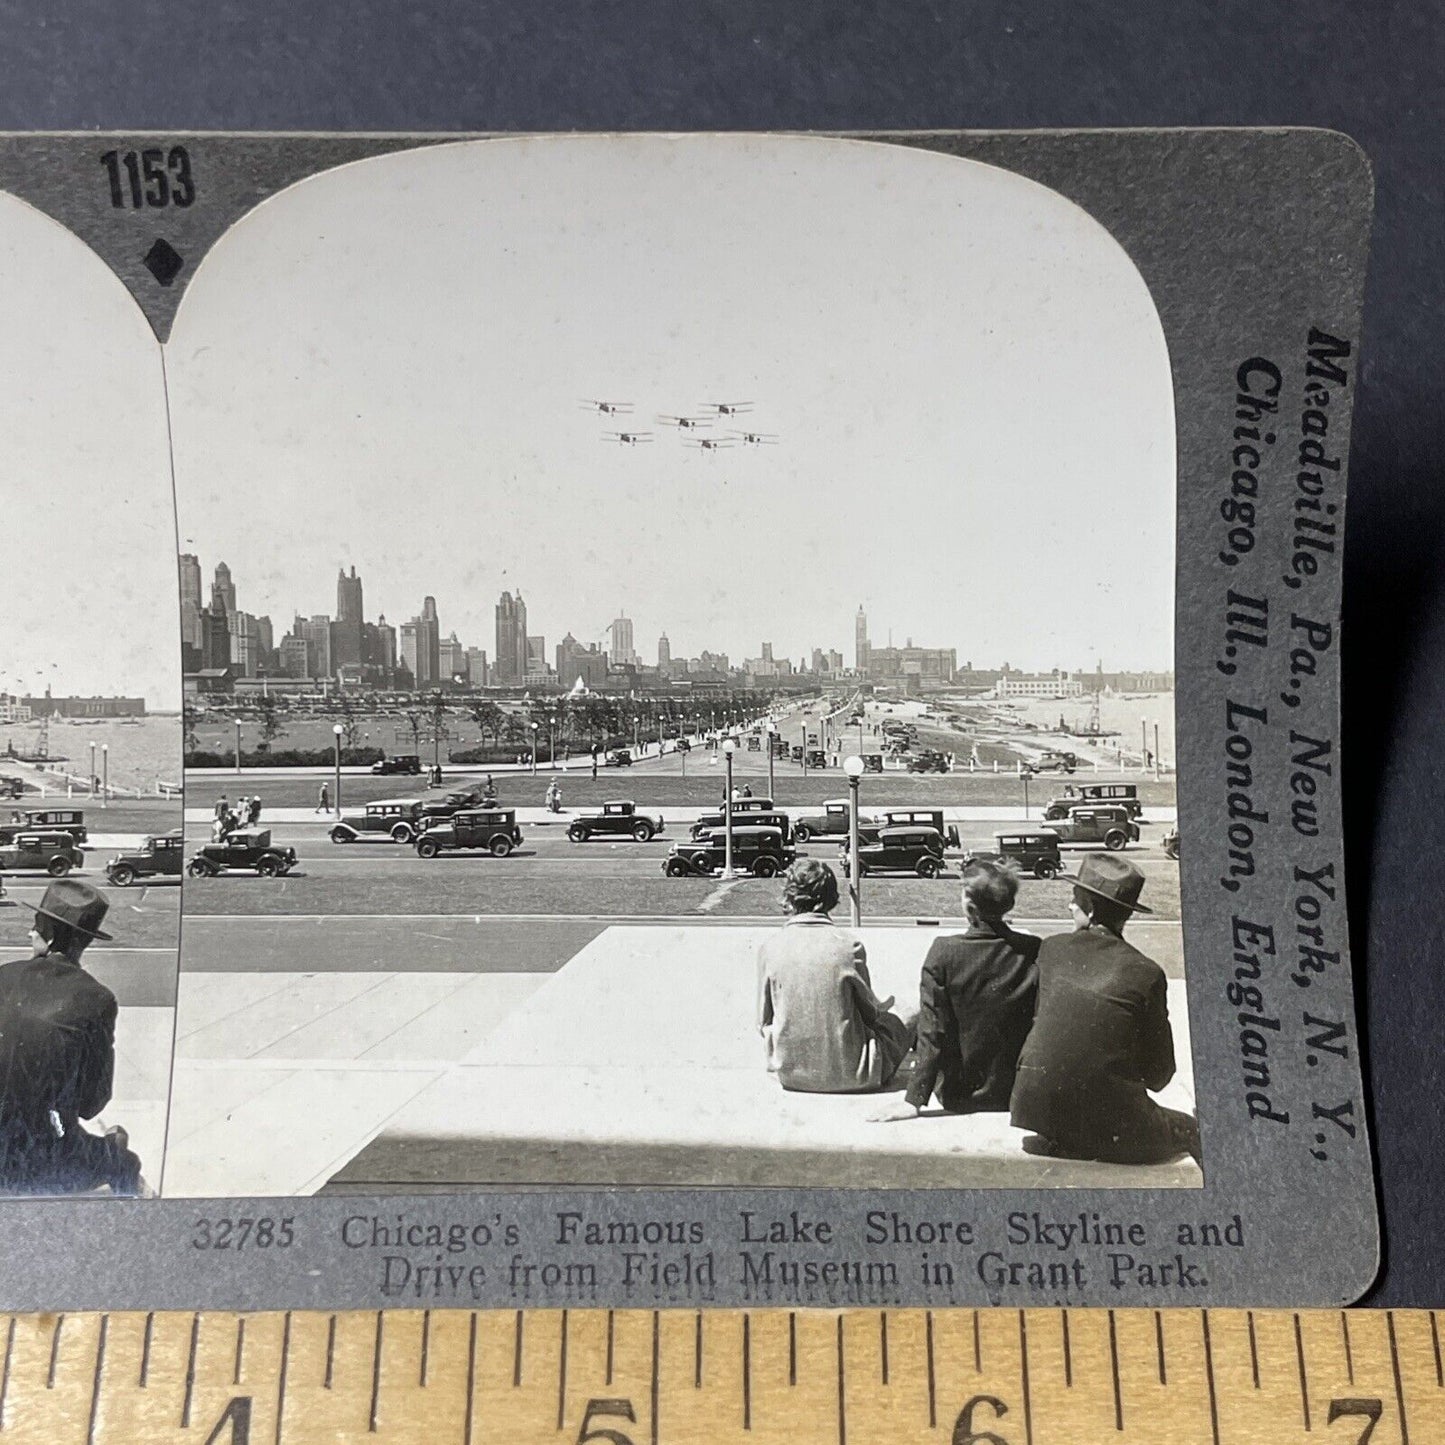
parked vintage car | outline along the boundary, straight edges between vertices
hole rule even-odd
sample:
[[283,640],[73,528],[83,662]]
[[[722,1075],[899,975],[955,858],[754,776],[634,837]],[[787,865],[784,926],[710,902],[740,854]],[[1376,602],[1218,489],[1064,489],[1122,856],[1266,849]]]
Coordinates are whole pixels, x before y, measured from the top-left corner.
[[[877,826],[921,826],[933,828],[943,839],[947,847],[957,848],[962,845],[957,824],[945,823],[943,810],[939,808],[890,808],[883,811],[878,817]],[[876,831],[876,827],[871,829],[860,828],[860,835],[867,836],[868,831]]]
[[1071,775],[1078,767],[1078,757],[1071,751],[1057,750],[1046,750],[1034,761],[1023,765],[1025,771],[1035,774],[1046,772],[1060,772]]
[[605,802],[601,811],[579,816],[568,828],[568,838],[574,842],[584,842],[595,836],[629,836],[640,842],[646,842],[664,830],[664,820],[661,815],[648,815],[638,812],[633,801],[621,800]]
[[[773,828],[780,832],[785,842],[791,840],[792,832],[789,815],[780,811],[753,811],[745,812],[734,810],[733,829],[735,835],[740,827],[764,827]],[[688,835],[695,840],[703,840],[723,834],[726,826],[722,814],[708,815],[691,825]]]
[[371,773],[378,776],[389,775],[421,775],[422,765],[418,755],[397,754],[383,757],[371,765]]
[[1090,808],[1075,808],[1066,819],[1051,821],[1047,830],[1055,832],[1064,846],[1083,846],[1099,844],[1112,851],[1122,850],[1132,841],[1138,841],[1141,835],[1139,825],[1130,818],[1126,809],[1119,806],[1098,806]]
[[21,777],[5,774],[0,774],[0,798],[20,799],[28,787],[26,783]]
[[83,809],[53,808],[21,810],[21,825],[27,829],[43,831],[61,831],[70,835],[77,844],[84,844],[88,838]]
[[[882,826],[865,837],[860,832],[859,857],[859,874],[886,872],[909,872],[925,878],[935,878],[943,872],[945,865],[943,836],[929,825]],[[840,849],[841,866],[846,872],[849,868],[849,849],[846,841]]]
[[74,837],[68,832],[21,829],[0,842],[0,872],[44,871],[53,877],[60,877],[83,866],[83,855]]
[[[795,850],[788,846],[780,829],[767,826],[750,825],[733,828],[732,861],[735,870],[747,872],[756,877],[772,877],[785,870],[797,856]],[[667,876],[710,876],[726,865],[726,840],[722,831],[697,840],[675,842],[661,867]]]
[[1142,816],[1142,805],[1138,797],[1137,785],[1129,783],[1106,783],[1073,785],[1066,787],[1063,793],[1048,802],[1044,814],[1045,821],[1064,818],[1076,807],[1103,804],[1123,806],[1134,819]]
[[1179,848],[1179,832],[1178,827],[1174,826],[1165,834],[1162,840],[1162,847],[1166,856],[1177,861],[1180,855]]
[[330,830],[329,836],[333,842],[343,844],[358,841],[389,841],[410,844],[421,830],[424,804],[420,799],[377,800],[366,804],[362,812],[344,815]]
[[436,821],[448,819],[461,810],[482,806],[486,800],[484,785],[478,784],[470,787],[454,789],[442,796],[421,801],[420,824],[422,828],[431,827]]
[[940,751],[926,749],[910,755],[907,761],[907,771],[911,773],[946,773],[950,770],[948,757]]
[[633,761],[631,750],[623,748],[610,750],[606,759],[606,766],[613,767],[619,767],[630,766]]
[[1057,832],[1027,830],[995,834],[997,852],[970,851],[963,856],[963,867],[976,860],[1013,862],[1021,872],[1028,872],[1040,879],[1052,879],[1064,870]]
[[272,844],[270,829],[248,828],[235,830],[225,835],[221,841],[204,845],[192,858],[187,866],[187,874],[194,878],[213,877],[227,871],[238,870],[253,871],[263,877],[283,876],[295,865],[297,858],[294,848]]
[[[804,844],[813,836],[846,836],[849,831],[849,801],[845,798],[830,800],[824,803],[822,812],[805,813],[794,821],[793,836],[795,843]],[[860,830],[871,824],[876,826],[880,820],[874,815],[860,812],[859,819]]]
[[806,765],[812,769],[825,769],[827,765],[827,753],[820,748],[810,747],[806,753]]
[[122,852],[110,859],[106,866],[106,878],[115,886],[125,888],[140,879],[158,876],[179,878],[183,872],[184,849],[183,829],[176,829],[164,834],[145,837],[139,849]]
[[416,840],[415,849],[420,858],[431,859],[446,851],[484,850],[499,858],[508,856],[522,842],[523,834],[517,825],[515,809],[471,808],[458,811],[448,818],[432,822]]
[[[732,805],[734,827],[749,823],[758,823],[757,814],[768,814],[773,815],[767,826],[782,827],[786,841],[791,833],[791,826],[786,814],[779,811],[771,798],[736,798]],[[695,839],[725,826],[725,816],[722,806],[702,811],[689,828],[689,835]]]

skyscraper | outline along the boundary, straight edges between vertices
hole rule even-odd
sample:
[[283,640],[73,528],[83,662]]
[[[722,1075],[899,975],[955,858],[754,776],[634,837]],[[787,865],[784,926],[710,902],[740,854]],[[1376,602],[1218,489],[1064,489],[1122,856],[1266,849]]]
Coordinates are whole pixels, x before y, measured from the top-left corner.
[[866,613],[860,603],[855,619],[855,669],[861,674],[867,674],[870,648]]
[[203,606],[201,569],[198,558],[192,554],[182,554],[179,559],[179,571],[182,637],[182,641],[200,650],[203,645],[201,613]]
[[333,629],[332,650],[334,663],[338,668],[363,662],[363,585],[353,564],[349,577],[343,569],[339,571],[337,583],[337,614]]
[[414,686],[418,681],[418,626],[417,619],[400,624],[399,633],[399,663],[409,673],[411,682]]
[[236,592],[229,567],[223,561],[216,566],[212,588],[212,602],[213,608],[218,605],[228,616],[236,611]]
[[519,592],[515,600],[510,593],[504,590],[496,607],[496,646],[493,673],[495,682],[500,685],[520,683],[527,673],[527,660],[526,606]]
[[659,671],[665,673],[670,670],[671,660],[670,642],[667,633],[662,633],[658,639],[657,657]]
[[638,660],[634,647],[633,623],[623,615],[613,621],[610,628],[611,638],[611,662],[613,666],[635,665]]

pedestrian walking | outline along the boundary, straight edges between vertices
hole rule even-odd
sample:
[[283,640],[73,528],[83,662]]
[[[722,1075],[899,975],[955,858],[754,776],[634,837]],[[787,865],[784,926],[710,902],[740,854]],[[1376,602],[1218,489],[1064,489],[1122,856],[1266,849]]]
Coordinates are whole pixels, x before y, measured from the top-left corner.
[[329,785],[324,782],[320,785],[318,797],[318,804],[314,812],[322,813],[326,813],[330,811],[330,800]]
[[253,825],[259,822],[262,809],[262,803],[259,796],[253,796],[248,811],[248,823]]

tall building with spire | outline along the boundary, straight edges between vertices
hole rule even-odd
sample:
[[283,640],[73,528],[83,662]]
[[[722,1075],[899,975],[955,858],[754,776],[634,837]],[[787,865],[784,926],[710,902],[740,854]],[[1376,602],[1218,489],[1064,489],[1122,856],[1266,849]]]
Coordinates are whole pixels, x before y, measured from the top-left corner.
[[634,648],[633,622],[623,615],[614,620],[610,629],[611,638],[610,661],[613,666],[636,665],[639,660]]
[[861,674],[866,675],[869,663],[870,647],[866,614],[861,602],[855,618],[855,668]]
[[671,657],[670,643],[667,633],[662,633],[659,638],[657,649],[657,663],[659,671],[665,674],[670,671]]
[[236,611],[236,591],[230,569],[223,561],[216,566],[212,588],[212,608],[219,606],[228,616]]
[[337,606],[332,639],[333,662],[337,668],[360,665],[364,661],[363,650],[364,619],[362,582],[353,564],[349,577],[344,569],[339,571],[337,583]]
[[499,685],[520,684],[527,674],[527,652],[526,607],[520,592],[515,598],[504,590],[496,606],[495,657],[493,667],[493,680]]
[[182,554],[179,559],[179,572],[182,638],[183,642],[199,650],[203,645],[201,613],[204,605],[202,593],[202,574],[198,558],[192,554]]

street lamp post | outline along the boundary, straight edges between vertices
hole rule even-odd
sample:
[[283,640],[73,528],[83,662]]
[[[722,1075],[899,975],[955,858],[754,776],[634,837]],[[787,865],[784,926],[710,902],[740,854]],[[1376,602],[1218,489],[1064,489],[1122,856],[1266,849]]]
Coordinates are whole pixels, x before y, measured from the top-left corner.
[[1147,759],[1148,755],[1147,738],[1147,720],[1141,719],[1141,771],[1145,770],[1148,766]]
[[1021,771],[1021,778],[1023,787],[1024,803],[1024,818],[1026,822],[1029,818],[1029,794],[1030,772],[1026,769]]
[[1154,733],[1154,743],[1155,775],[1158,780],[1162,775],[1162,765],[1159,741],[1160,724],[1156,719],[1153,725]]
[[531,734],[531,774],[535,776],[537,769],[537,738],[539,725],[535,720],[529,723]]
[[778,732],[776,724],[770,721],[766,728],[766,741],[768,752],[768,761],[769,799],[776,799],[774,779],[775,755],[775,742]]
[[807,730],[806,718],[800,723],[802,745],[801,754],[802,759],[803,775],[806,778],[808,771]]
[[344,729],[341,723],[333,724],[334,752],[334,804],[336,816],[340,818],[342,809],[341,798],[341,746]]
[[241,720],[237,717],[234,721],[235,737],[235,772],[238,776],[242,772],[241,757]]
[[726,766],[726,777],[724,807],[725,841],[725,856],[723,874],[723,879],[728,882],[734,878],[733,865],[733,756],[736,745],[732,739],[728,738],[722,743]]
[[96,764],[96,743],[92,741],[89,745],[90,749],[90,770],[88,791],[93,798],[96,792],[98,775]]
[[108,744],[102,744],[102,807],[108,807]]
[[857,928],[861,922],[861,867],[859,853],[859,807],[860,783],[864,765],[861,756],[853,755],[844,760],[843,767],[849,783],[849,893],[851,924]]

